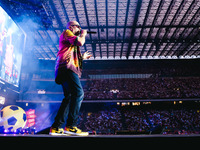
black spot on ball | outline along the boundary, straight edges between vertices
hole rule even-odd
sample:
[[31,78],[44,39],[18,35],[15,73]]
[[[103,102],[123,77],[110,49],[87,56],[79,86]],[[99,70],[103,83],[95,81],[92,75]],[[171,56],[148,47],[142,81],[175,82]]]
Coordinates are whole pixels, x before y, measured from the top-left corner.
[[8,129],[10,132],[13,128],[14,127],[9,127]]
[[7,120],[8,121],[8,125],[15,125],[17,121],[18,120],[14,117],[12,117]]
[[11,106],[10,109],[14,111],[20,109],[16,106]]
[[26,120],[26,114],[24,112],[23,117],[24,123]]
[[1,119],[3,116],[3,111],[1,111]]

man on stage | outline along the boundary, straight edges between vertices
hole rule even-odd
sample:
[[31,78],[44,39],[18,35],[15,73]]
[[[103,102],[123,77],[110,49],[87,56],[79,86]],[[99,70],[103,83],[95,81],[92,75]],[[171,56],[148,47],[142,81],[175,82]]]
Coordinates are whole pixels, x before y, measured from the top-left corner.
[[[72,135],[88,135],[88,132],[82,132],[82,130],[77,128],[77,122],[78,116],[82,101],[84,97],[84,92],[80,80],[82,69],[82,62],[84,59],[88,59],[92,56],[89,52],[85,52],[82,56],[79,46],[83,46],[85,42],[85,37],[87,34],[87,30],[82,30],[78,22],[76,21],[71,21],[67,23],[67,28],[61,35],[59,41],[59,49],[56,60],[55,71],[55,82],[62,85],[63,91],[65,96],[61,104],[57,114],[50,130],[50,135],[65,135],[63,134]],[[67,118],[67,122],[64,129],[62,127],[65,122]]]

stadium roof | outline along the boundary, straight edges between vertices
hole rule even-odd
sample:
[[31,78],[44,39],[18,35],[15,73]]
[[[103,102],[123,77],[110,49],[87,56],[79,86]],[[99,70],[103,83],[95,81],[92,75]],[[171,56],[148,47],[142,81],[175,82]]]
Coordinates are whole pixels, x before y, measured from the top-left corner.
[[41,21],[41,25],[34,33],[34,42],[33,51],[35,56],[39,59],[54,60],[58,51],[58,43],[59,37],[63,30],[65,30],[67,22],[73,20],[77,20],[83,28],[89,30],[98,32],[95,34],[91,34],[87,36],[85,45],[81,48],[82,52],[89,50],[94,54],[91,60],[140,59],[152,59],[167,58],[171,59],[186,58],[200,58],[200,0],[47,0],[49,1],[29,0],[10,0],[5,2],[4,6],[8,9],[12,10],[12,16],[21,16],[19,15],[34,16]]

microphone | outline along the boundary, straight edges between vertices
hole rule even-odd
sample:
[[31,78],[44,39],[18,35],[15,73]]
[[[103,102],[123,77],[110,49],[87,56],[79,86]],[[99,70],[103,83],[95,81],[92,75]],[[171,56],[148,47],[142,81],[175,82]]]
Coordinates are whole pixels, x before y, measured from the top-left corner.
[[88,34],[96,34],[98,32],[92,31],[87,31]]

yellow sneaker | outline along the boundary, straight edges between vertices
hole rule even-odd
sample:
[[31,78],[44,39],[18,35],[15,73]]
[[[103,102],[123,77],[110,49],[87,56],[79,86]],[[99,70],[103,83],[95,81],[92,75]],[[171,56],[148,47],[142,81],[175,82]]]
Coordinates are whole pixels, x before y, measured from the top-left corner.
[[55,128],[51,127],[50,130],[49,135],[64,135],[64,131],[63,128]]
[[84,136],[88,136],[89,135],[88,132],[82,132],[82,130],[76,127],[65,127],[64,132],[66,134],[73,135]]

